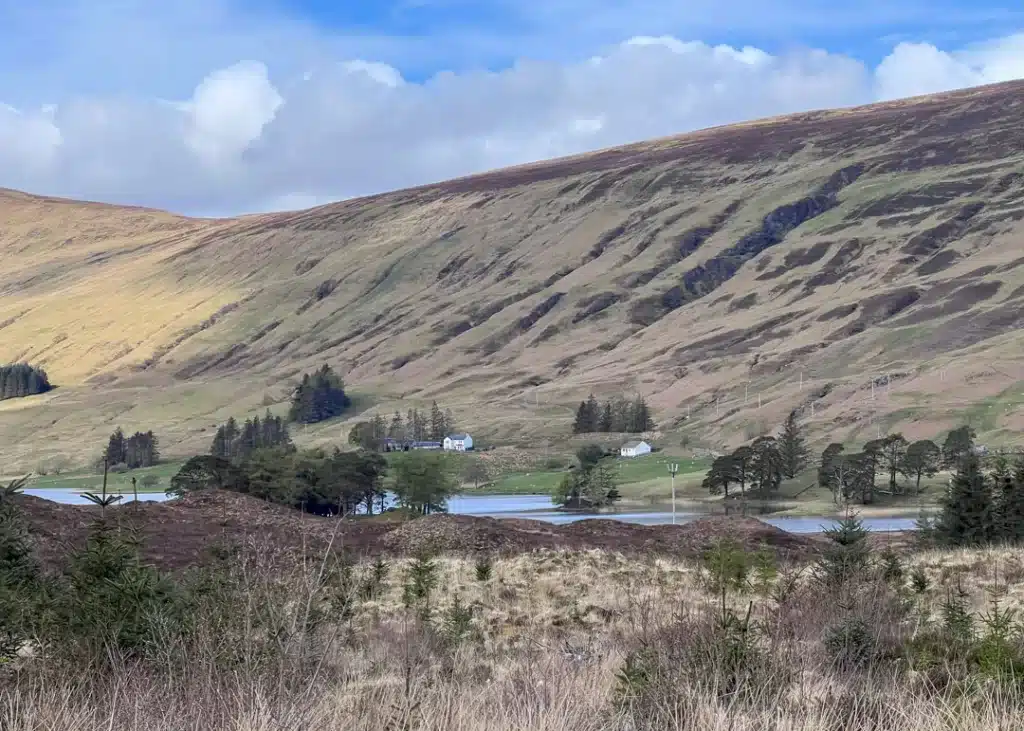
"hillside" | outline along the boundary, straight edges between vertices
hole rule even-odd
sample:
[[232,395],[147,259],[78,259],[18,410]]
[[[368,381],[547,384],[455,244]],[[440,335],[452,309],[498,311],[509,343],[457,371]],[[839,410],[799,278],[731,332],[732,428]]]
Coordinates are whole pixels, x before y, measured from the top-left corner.
[[[216,422],[283,403],[295,375],[327,361],[343,372],[361,401],[388,411],[436,398],[474,432],[514,441],[566,433],[574,404],[588,394],[644,393],[664,428],[708,445],[737,443],[779,423],[789,409],[803,406],[818,436],[865,438],[894,427],[912,437],[937,435],[966,414],[988,443],[1008,442],[1024,429],[1020,404],[1024,309],[1024,128],[1020,127],[1024,83],[1014,83],[848,110],[809,113],[705,131],[290,213],[202,221],[149,210],[73,202],[0,190],[0,362],[27,360],[46,369],[57,389],[43,396],[0,402],[0,459],[26,468],[57,454],[84,460],[114,426],[157,430],[167,454],[206,448]],[[335,423],[299,437],[309,441],[341,438],[344,428]]]

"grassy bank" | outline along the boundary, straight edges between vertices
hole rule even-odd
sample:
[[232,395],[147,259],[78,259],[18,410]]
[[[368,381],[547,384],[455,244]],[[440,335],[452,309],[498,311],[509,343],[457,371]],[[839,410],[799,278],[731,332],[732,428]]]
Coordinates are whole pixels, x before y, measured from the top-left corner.
[[[170,480],[179,470],[183,462],[175,460],[161,463],[149,468],[141,468],[122,473],[107,473],[107,490],[111,493],[132,493],[131,481],[132,477],[136,478],[138,484],[137,488],[140,493],[161,493],[169,486]],[[76,492],[97,492],[102,488],[103,476],[92,471],[78,470],[56,475],[34,476],[30,477],[27,487],[31,489],[64,489]],[[142,480],[147,474],[156,477],[159,481],[155,486],[143,487]]]
[[[1024,608],[1024,569],[1018,553],[1004,550],[925,552],[911,557],[898,574],[881,558],[850,585],[822,588],[808,568],[780,566],[778,574],[759,570],[727,592],[725,610],[706,565],[662,559],[630,560],[605,552],[547,552],[482,563],[456,558],[355,565],[347,585],[324,584],[316,572],[282,571],[269,556],[240,556],[247,568],[235,574],[241,593],[226,614],[197,614],[193,632],[178,645],[160,649],[160,662],[116,662],[87,673],[70,674],[40,658],[19,660],[0,673],[0,710],[9,729],[80,728],[221,731],[354,729],[593,731],[675,729],[749,731],[768,729],[918,731],[992,731],[1014,728],[1024,714],[1024,688],[1000,669],[1007,665],[992,648],[1020,657],[1023,643],[1017,630],[997,642],[976,617],[968,632],[943,620],[943,604],[954,586],[963,591],[962,616],[984,611],[994,588],[1003,592],[1003,608]],[[318,605],[346,591],[345,611],[309,620]],[[980,663],[974,652],[990,652]]]

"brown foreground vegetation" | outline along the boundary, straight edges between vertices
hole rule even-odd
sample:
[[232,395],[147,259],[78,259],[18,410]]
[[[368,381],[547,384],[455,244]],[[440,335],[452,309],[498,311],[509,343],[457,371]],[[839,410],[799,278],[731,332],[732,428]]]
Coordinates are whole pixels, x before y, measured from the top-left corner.
[[[711,517],[680,525],[640,525],[605,519],[589,519],[562,526],[536,520],[504,519],[445,514],[437,514],[406,521],[400,515],[386,514],[372,518],[326,518],[303,514],[286,507],[234,492],[214,490],[188,494],[169,503],[141,503],[111,508],[111,515],[124,529],[136,532],[145,561],[168,571],[208,563],[215,552],[251,542],[293,557],[319,553],[330,545],[332,551],[358,557],[419,555],[424,552],[467,555],[482,553],[512,555],[543,549],[600,549],[631,554],[650,554],[691,558],[699,555],[722,536],[729,536],[751,551],[767,545],[783,556],[804,558],[815,553],[820,542],[810,537],[789,533],[752,518]],[[101,509],[94,506],[67,505],[21,494],[15,498],[27,519],[37,554],[45,565],[58,566],[70,547],[81,547]]]
[[1024,562],[1019,551],[991,550],[919,553],[903,564],[882,558],[845,584],[826,587],[806,564],[760,562],[741,581],[712,562],[649,556],[644,558],[600,550],[547,550],[489,561],[485,557],[361,562],[352,567],[350,591],[330,615],[311,622],[316,607],[340,596],[322,581],[322,564],[285,568],[251,545],[233,559],[234,605],[197,614],[190,636],[160,649],[145,663],[115,657],[69,673],[25,657],[0,670],[0,725],[5,731],[78,730],[218,731],[435,730],[599,731],[623,729],[767,730],[992,731],[1017,728],[1024,715],[1024,689],[1007,657],[1020,657],[1020,634],[999,639],[982,619],[969,619],[997,594],[1004,609],[1024,602]]

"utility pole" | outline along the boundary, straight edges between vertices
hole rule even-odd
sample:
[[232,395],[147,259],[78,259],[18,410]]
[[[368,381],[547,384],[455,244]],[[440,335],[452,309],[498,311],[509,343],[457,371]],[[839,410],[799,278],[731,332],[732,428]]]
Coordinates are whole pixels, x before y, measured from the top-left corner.
[[678,463],[671,463],[667,465],[671,480],[672,518],[672,524],[676,525],[676,502],[675,479],[678,469]]
[[799,388],[802,392],[803,384],[803,370],[800,371],[799,380]]
[[748,398],[749,381],[745,384],[744,403],[744,407],[746,407]]

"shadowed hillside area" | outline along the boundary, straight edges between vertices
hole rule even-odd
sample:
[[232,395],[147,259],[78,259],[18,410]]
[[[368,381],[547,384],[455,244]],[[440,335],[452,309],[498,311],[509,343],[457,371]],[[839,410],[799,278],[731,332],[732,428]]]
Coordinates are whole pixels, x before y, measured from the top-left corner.
[[[801,408],[814,437],[862,440],[897,430],[914,440],[949,430],[965,411],[983,443],[1010,443],[1024,428],[1020,403],[1024,312],[1024,127],[1024,83],[1013,83],[842,111],[816,112],[722,128],[290,213],[202,221],[154,211],[52,199],[0,190],[0,363],[26,362],[45,369],[53,391],[0,401],[0,455],[10,471],[58,454],[83,462],[114,426],[158,429],[168,456],[205,451],[217,423],[285,404],[298,376],[329,361],[354,393],[357,407],[376,404],[385,414],[436,399],[474,421],[466,426],[495,441],[521,442],[568,433],[575,405],[589,393],[642,393],[657,414],[659,427],[710,447],[735,445],[779,424],[792,409]],[[337,441],[343,427],[335,424],[308,434]]]

